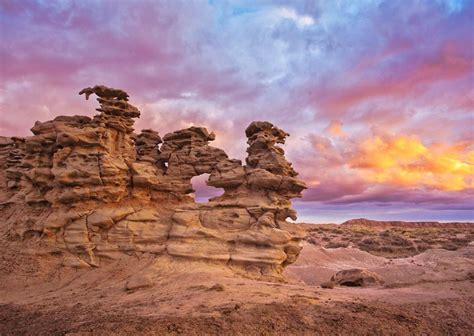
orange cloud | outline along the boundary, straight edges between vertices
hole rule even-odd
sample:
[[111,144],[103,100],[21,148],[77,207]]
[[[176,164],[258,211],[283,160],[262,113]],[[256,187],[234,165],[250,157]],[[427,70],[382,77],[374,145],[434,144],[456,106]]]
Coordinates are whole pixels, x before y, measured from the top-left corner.
[[418,138],[403,135],[392,138],[383,138],[377,135],[362,142],[356,154],[351,160],[349,164],[351,168],[360,169],[364,178],[370,182],[409,187],[427,187],[447,191],[456,191],[474,188],[474,151],[469,151],[469,144],[460,144],[452,146],[437,144],[429,146],[424,145]]
[[338,120],[332,120],[325,130],[331,134],[332,135],[337,137],[341,137],[343,138],[347,137],[347,135],[342,128],[342,122]]

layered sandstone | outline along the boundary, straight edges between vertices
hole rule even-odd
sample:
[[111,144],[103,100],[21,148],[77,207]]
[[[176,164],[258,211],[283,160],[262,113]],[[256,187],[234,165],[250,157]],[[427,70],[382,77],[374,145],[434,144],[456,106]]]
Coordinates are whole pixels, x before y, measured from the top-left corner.
[[[124,254],[133,254],[139,257],[165,254],[181,260],[194,259],[224,263],[230,267],[272,275],[279,274],[284,266],[295,261],[301,248],[302,231],[285,220],[289,217],[296,220],[296,213],[291,207],[291,198],[299,197],[306,187],[284,156],[284,150],[277,144],[284,144],[287,133],[267,122],[252,122],[245,131],[248,141],[246,166],[240,160],[230,159],[223,150],[208,145],[216,136],[203,127],[192,127],[161,136],[153,130],[144,130],[139,134],[133,133],[134,118],[140,117],[140,111],[128,102],[128,93],[100,85],[80,91],[87,97],[96,93],[100,105],[94,118],[82,116],[60,116],[51,121],[37,122],[31,130],[34,135],[26,138],[0,138],[0,213],[3,219],[2,230],[8,239],[27,239],[34,236],[45,242],[53,252],[63,254],[66,265],[74,266],[98,266],[107,260],[120,258]],[[191,178],[205,173],[210,175],[207,184],[224,190],[224,194],[203,204],[194,202]]]

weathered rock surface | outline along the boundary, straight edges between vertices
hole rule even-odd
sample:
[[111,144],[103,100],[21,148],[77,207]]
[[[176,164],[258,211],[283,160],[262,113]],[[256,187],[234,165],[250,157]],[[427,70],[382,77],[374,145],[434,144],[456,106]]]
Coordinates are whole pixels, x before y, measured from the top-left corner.
[[[291,198],[299,197],[306,187],[284,156],[284,151],[276,144],[284,144],[287,133],[267,122],[252,122],[245,132],[248,138],[248,155],[245,166],[240,160],[230,159],[223,150],[208,145],[216,136],[203,127],[192,127],[161,136],[153,130],[144,130],[139,134],[133,134],[134,118],[140,117],[140,111],[128,102],[128,94],[121,90],[96,86],[81,91],[87,98],[96,93],[100,105],[94,118],[82,116],[60,116],[51,121],[36,122],[31,130],[34,135],[26,138],[0,138],[0,211],[3,221],[0,228],[8,239],[27,239],[33,236],[41,237],[43,241],[58,248],[70,259],[76,260],[73,264],[98,266],[107,259],[116,259],[125,254],[144,256],[167,254],[183,260],[191,258],[223,263],[230,267],[255,270],[258,274],[273,275],[281,273],[283,267],[295,261],[301,249],[300,242],[304,236],[304,231],[285,221],[289,217],[296,220],[296,213],[291,207]],[[191,195],[192,190],[191,177],[210,173],[207,185],[225,189],[223,195],[212,199],[207,204],[197,204]]]
[[125,285],[125,289],[131,291],[129,290],[133,290],[150,287],[154,286],[152,281],[148,276],[144,275],[136,274],[128,279]]

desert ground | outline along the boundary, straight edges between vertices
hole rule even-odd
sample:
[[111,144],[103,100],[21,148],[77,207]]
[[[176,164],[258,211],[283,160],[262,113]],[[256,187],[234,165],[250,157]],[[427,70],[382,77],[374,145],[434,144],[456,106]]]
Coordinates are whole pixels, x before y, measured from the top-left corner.
[[[407,223],[388,225],[359,222],[340,225],[295,224],[305,228],[308,234],[298,261],[286,268],[282,276],[271,279],[246,272],[241,274],[221,264],[172,258],[168,256],[152,257],[129,255],[99,267],[71,268],[63,266],[61,255],[48,252],[40,238],[34,236],[22,241],[3,241],[0,253],[0,335],[299,335],[471,335],[474,328],[474,248],[474,228],[468,224],[451,225],[435,224],[415,225]],[[374,285],[322,287],[337,271],[360,268],[383,277],[383,282]]]

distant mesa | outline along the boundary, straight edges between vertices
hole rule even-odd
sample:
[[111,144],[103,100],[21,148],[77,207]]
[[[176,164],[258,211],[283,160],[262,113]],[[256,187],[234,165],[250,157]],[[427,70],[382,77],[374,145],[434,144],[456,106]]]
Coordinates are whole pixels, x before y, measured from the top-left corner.
[[355,219],[352,219],[345,222],[340,225],[349,226],[360,226],[383,227],[403,227],[407,228],[426,227],[453,228],[464,228],[471,227],[474,223],[464,222],[448,222],[426,221],[380,221],[372,220],[364,218],[359,218]]
[[[69,265],[98,266],[110,259],[116,259],[125,254],[153,256],[166,255],[184,262],[188,259],[208,261],[222,264],[239,271],[256,273],[260,276],[278,276],[286,265],[293,263],[300,252],[304,230],[287,222],[287,218],[296,219],[296,212],[291,206],[291,198],[300,197],[306,186],[284,156],[284,150],[276,144],[284,144],[287,133],[268,122],[254,121],[245,130],[248,145],[246,163],[230,158],[223,150],[209,145],[216,135],[203,127],[191,127],[161,136],[156,131],[148,129],[134,134],[134,118],[140,117],[140,111],[128,102],[129,95],[125,91],[101,86],[94,86],[79,91],[87,98],[95,93],[99,103],[98,114],[92,118],[81,116],[59,116],[50,121],[35,123],[31,130],[34,135],[24,138],[0,138],[0,213],[3,219],[0,232],[10,239],[26,240],[30,237],[39,237],[46,245],[61,250]],[[198,204],[190,194],[194,191],[191,182],[192,177],[209,173],[208,185],[225,190],[221,196],[210,199],[208,203]]]

